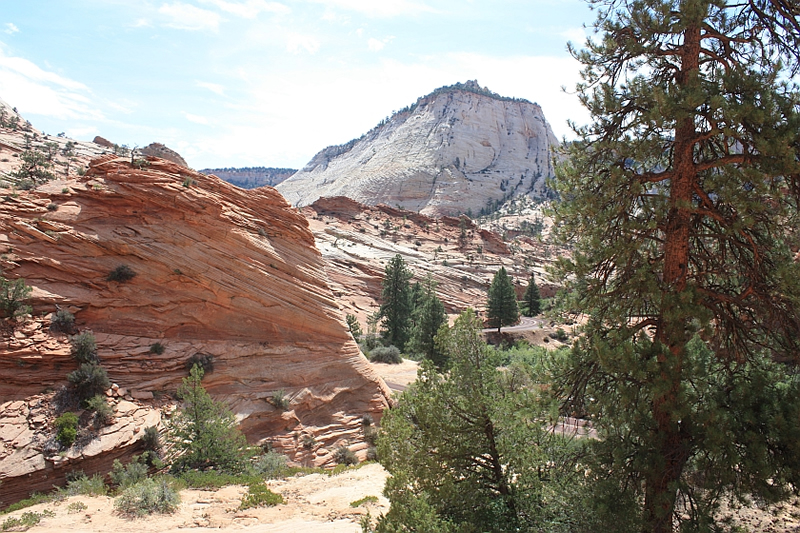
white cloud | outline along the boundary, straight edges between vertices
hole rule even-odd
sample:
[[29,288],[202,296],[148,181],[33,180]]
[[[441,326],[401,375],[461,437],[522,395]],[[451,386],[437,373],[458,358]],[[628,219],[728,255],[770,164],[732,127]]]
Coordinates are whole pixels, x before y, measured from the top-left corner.
[[18,27],[15,24],[11,23],[6,23],[4,33],[11,35],[20,31]]
[[172,4],[163,4],[157,11],[168,19],[166,25],[173,28],[194,31],[209,31],[218,32],[221,18],[219,14],[214,12],[199,8],[193,5],[176,2]]
[[131,24],[131,27],[137,28],[142,27],[149,27],[152,25],[150,21],[148,19],[144,18],[140,18],[136,20]]
[[195,85],[199,87],[204,88],[219,95],[224,96],[225,89],[222,85],[214,83],[209,82],[195,81]]
[[294,33],[292,33],[287,36],[286,49],[291,53],[296,54],[304,50],[310,54],[314,54],[320,49],[320,44],[318,40],[312,36]]
[[375,17],[390,17],[402,15],[416,15],[422,13],[433,13],[437,11],[426,4],[407,0],[309,0],[315,3],[324,5],[329,8],[337,8],[359,12],[368,16]]
[[368,38],[368,46],[369,50],[374,51],[378,51],[382,50],[385,46],[386,42],[374,38],[370,38],[369,40]]
[[571,28],[566,30],[559,33],[559,35],[565,38],[570,41],[575,45],[579,47],[583,46],[586,40],[586,34],[583,28]]
[[43,115],[60,119],[71,119],[102,118],[102,113],[93,107],[89,88],[84,84],[42,69],[27,59],[5,55],[0,47],[0,93],[7,102],[16,107],[23,113]]
[[210,4],[225,12],[241,17],[249,19],[255,18],[262,12],[267,12],[277,14],[287,14],[291,12],[290,8],[281,3],[262,0],[246,0],[242,2],[219,0],[200,0],[205,4]]
[[202,116],[191,114],[192,113],[183,112],[184,117],[189,121],[195,123],[205,125],[209,124],[208,118]]

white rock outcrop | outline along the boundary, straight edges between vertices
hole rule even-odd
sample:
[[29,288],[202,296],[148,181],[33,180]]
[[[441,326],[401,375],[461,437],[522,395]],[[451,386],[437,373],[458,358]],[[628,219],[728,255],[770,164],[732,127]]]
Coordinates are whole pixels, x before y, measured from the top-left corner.
[[396,114],[360,138],[339,146],[328,147],[320,152],[301,170],[276,187],[295,206],[309,205],[321,197],[344,196],[369,205],[386,204],[433,215],[456,214],[470,211],[476,214],[491,204],[522,195],[541,197],[547,195],[545,180],[553,175],[552,150],[558,143],[539,105],[523,100],[503,98],[472,82],[439,89]]

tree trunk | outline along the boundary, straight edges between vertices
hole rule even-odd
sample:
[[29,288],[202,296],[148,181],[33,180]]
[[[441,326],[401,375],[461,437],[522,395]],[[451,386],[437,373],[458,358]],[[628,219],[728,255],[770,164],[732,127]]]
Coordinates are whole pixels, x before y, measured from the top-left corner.
[[[668,384],[663,393],[652,398],[652,411],[656,426],[654,446],[658,461],[645,479],[644,532],[669,533],[673,532],[673,516],[677,493],[677,484],[691,452],[690,440],[683,422],[675,419],[682,376],[682,365],[688,340],[687,321],[675,307],[680,305],[678,296],[686,289],[690,247],[690,232],[692,221],[692,198],[697,175],[693,152],[696,136],[694,117],[689,113],[676,124],[673,158],[674,176],[670,184],[670,206],[665,227],[663,286],[661,309],[655,336],[662,348],[658,355],[659,377],[663,384]],[[680,51],[681,69],[676,78],[677,85],[685,92],[698,78],[701,41],[700,24],[689,26],[684,32],[684,41]]]

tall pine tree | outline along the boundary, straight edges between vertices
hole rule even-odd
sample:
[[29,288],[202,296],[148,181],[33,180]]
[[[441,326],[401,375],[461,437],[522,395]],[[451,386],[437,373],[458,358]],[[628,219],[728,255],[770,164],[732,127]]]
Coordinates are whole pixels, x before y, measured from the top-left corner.
[[531,274],[527,288],[523,296],[522,306],[524,316],[531,317],[538,315],[541,310],[541,299],[539,289],[535,282],[534,274]]
[[421,285],[421,294],[415,308],[413,318],[414,325],[412,329],[409,347],[412,351],[419,353],[435,363],[438,368],[443,368],[446,362],[444,356],[438,348],[434,340],[441,326],[447,323],[447,318],[443,304],[436,294],[436,284],[429,273]]
[[797,360],[799,335],[800,269],[793,259],[800,195],[800,96],[788,80],[800,64],[800,6],[788,0],[588,0],[601,11],[596,26],[600,36],[574,55],[585,65],[578,93],[594,119],[569,149],[567,163],[559,168],[556,184],[565,200],[557,208],[560,235],[575,245],[573,258],[560,263],[561,275],[584,288],[575,292],[577,307],[592,316],[560,388],[574,408],[592,416],[602,438],[593,444],[600,464],[591,471],[614,480],[620,497],[605,500],[641,502],[640,530],[667,533],[679,522],[690,528],[710,528],[716,499],[726,491],[775,499],[785,494],[786,483],[798,483],[798,378],[776,361]]
[[385,268],[385,275],[382,286],[382,303],[379,313],[382,320],[384,341],[399,348],[402,352],[409,337],[413,302],[411,298],[411,291],[409,282],[413,275],[401,255],[397,253]]
[[494,276],[488,292],[487,313],[490,327],[497,327],[499,333],[502,326],[506,326],[516,323],[519,319],[519,311],[514,286],[504,267],[501,267]]

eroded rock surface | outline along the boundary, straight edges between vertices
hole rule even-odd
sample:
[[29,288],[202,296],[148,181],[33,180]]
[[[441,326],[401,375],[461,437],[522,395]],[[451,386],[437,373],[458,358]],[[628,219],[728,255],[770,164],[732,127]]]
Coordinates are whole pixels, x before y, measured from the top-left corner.
[[476,215],[482,210],[511,197],[525,195],[541,198],[547,194],[545,179],[553,176],[551,148],[558,143],[539,105],[525,101],[500,97],[472,82],[441,89],[419,99],[413,106],[401,111],[365,135],[344,145],[329,147],[319,152],[301,171],[276,186],[292,205],[307,206],[321,197],[345,196],[368,205],[386,204],[428,214],[449,215],[471,212]]
[[[203,380],[211,395],[228,403],[252,443],[269,442],[306,463],[325,464],[332,460],[329,448],[346,440],[356,447],[361,440],[360,417],[367,412],[377,419],[388,401],[389,391],[354,344],[326,280],[323,262],[306,220],[270,188],[247,191],[164,160],[149,157],[147,167],[134,168],[128,159],[107,156],[94,160],[85,176],[73,180],[54,182],[0,201],[0,266],[7,278],[24,278],[34,291],[30,300],[36,320],[12,333],[4,333],[0,347],[0,402],[18,402],[66,384],[66,374],[75,369],[66,337],[49,332],[49,315],[59,307],[75,313],[77,328],[94,331],[102,363],[112,381],[129,393],[131,403],[146,407],[151,398],[173,394],[187,372],[186,364],[193,356],[213,356],[214,368]],[[0,463],[3,491],[42,490],[54,483],[44,454],[32,471],[22,476],[11,475],[7,462]],[[124,264],[137,274],[127,282],[109,281],[109,273]],[[300,434],[314,436],[321,452],[310,456],[297,440]],[[270,399],[280,390],[292,401],[286,411],[274,406]],[[119,455],[121,443],[101,446],[97,458]],[[15,420],[22,415],[9,408],[2,412]],[[163,353],[153,353],[152,344],[162,343]],[[1,419],[2,429],[12,423]]]

